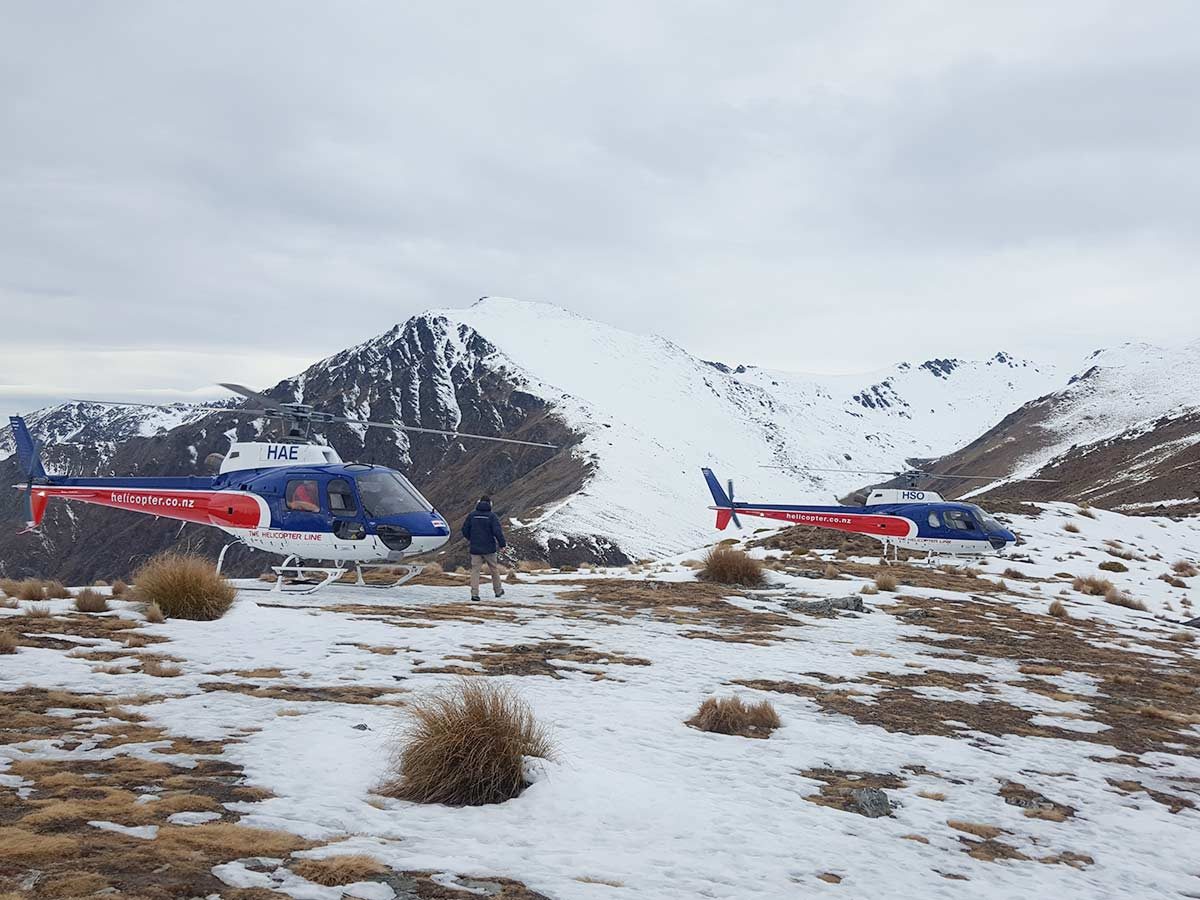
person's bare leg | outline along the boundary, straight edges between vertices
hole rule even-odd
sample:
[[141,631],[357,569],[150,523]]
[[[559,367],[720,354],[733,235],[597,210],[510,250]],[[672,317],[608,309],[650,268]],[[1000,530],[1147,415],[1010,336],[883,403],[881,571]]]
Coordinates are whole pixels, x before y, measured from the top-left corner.
[[470,586],[472,599],[478,599],[479,597],[481,567],[484,560],[482,556],[472,554],[470,558],[471,564]]

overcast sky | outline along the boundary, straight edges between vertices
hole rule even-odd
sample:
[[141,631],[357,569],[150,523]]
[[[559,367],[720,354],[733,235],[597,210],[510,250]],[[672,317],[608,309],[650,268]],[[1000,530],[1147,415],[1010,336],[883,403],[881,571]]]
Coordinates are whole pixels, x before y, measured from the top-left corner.
[[185,392],[225,379],[265,385],[427,308],[467,305],[483,294],[545,300],[631,330],[659,332],[703,357],[809,371],[867,371],[904,358],[987,355],[999,349],[1072,367],[1089,349],[1134,338],[1175,344],[1200,337],[1200,2],[979,2],[900,0],[870,2],[488,3],[0,2],[0,414],[74,395],[129,397],[137,387]]

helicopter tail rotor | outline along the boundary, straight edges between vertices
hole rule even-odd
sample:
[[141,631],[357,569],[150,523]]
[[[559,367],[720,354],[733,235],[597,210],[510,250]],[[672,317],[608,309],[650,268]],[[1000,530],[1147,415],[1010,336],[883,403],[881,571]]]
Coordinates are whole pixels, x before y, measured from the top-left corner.
[[723,531],[732,521],[737,528],[741,529],[741,523],[736,513],[736,509],[732,500],[733,488],[732,480],[727,481],[727,490],[721,486],[711,469],[703,468],[702,471],[713,498],[714,504],[711,508],[716,511],[716,528]]
[[21,473],[26,480],[22,488],[26,493],[26,531],[33,531],[39,526],[44,515],[47,502],[46,494],[35,490],[35,485],[47,483],[48,478],[41,460],[38,444],[32,437],[22,417],[13,415],[10,420]]

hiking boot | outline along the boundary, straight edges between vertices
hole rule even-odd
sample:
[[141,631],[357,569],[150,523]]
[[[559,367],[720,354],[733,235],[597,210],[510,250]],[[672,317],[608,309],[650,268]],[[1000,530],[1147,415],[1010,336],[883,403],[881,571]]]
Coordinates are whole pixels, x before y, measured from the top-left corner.
[[481,601],[479,596],[471,596],[471,601],[477,602]]
[[502,588],[500,591],[495,594],[496,599],[503,597],[504,596],[506,592]]

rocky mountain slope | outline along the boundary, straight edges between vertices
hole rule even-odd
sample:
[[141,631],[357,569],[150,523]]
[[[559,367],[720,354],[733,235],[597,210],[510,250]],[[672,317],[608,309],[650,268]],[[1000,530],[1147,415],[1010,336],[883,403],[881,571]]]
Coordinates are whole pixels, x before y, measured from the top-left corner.
[[[430,311],[314,365],[267,392],[357,417],[554,441],[564,448],[558,453],[340,426],[325,435],[346,460],[369,460],[402,469],[452,521],[464,513],[480,491],[491,492],[500,511],[512,518],[521,553],[564,561],[620,561],[677,553],[712,539],[710,501],[698,471],[704,464],[739,482],[740,495],[821,500],[846,492],[863,480],[857,473],[800,473],[762,466],[875,468],[902,467],[907,458],[941,456],[988,428],[999,414],[1051,389],[1054,371],[1000,353],[980,363],[947,358],[899,365],[865,376],[813,376],[705,362],[659,336],[633,334],[542,304],[487,297],[469,308]],[[226,450],[230,433],[247,440],[262,432],[263,423],[218,414],[202,418],[193,410],[115,409],[71,402],[30,416],[30,425],[46,446],[50,470],[82,474],[189,474],[202,472],[206,455]],[[5,573],[54,572],[73,581],[126,574],[144,555],[182,539],[209,553],[222,543],[215,531],[102,510],[53,504],[41,536],[0,535],[0,563]],[[19,481],[8,430],[0,431],[0,476],[7,485]],[[19,497],[6,493],[0,510],[9,521],[21,518]],[[265,564],[265,558],[232,559],[243,572]]]
[[[1025,404],[962,449],[938,461],[935,471],[999,473],[1009,476],[993,484],[971,485],[968,492],[993,498],[1066,499],[1127,511],[1184,514],[1200,512],[1200,341],[1176,351],[1135,343],[1095,352],[1063,388]],[[948,493],[963,492],[963,485],[943,482],[938,486]],[[1023,482],[1015,479],[1032,476],[1057,479],[1055,483]]]

